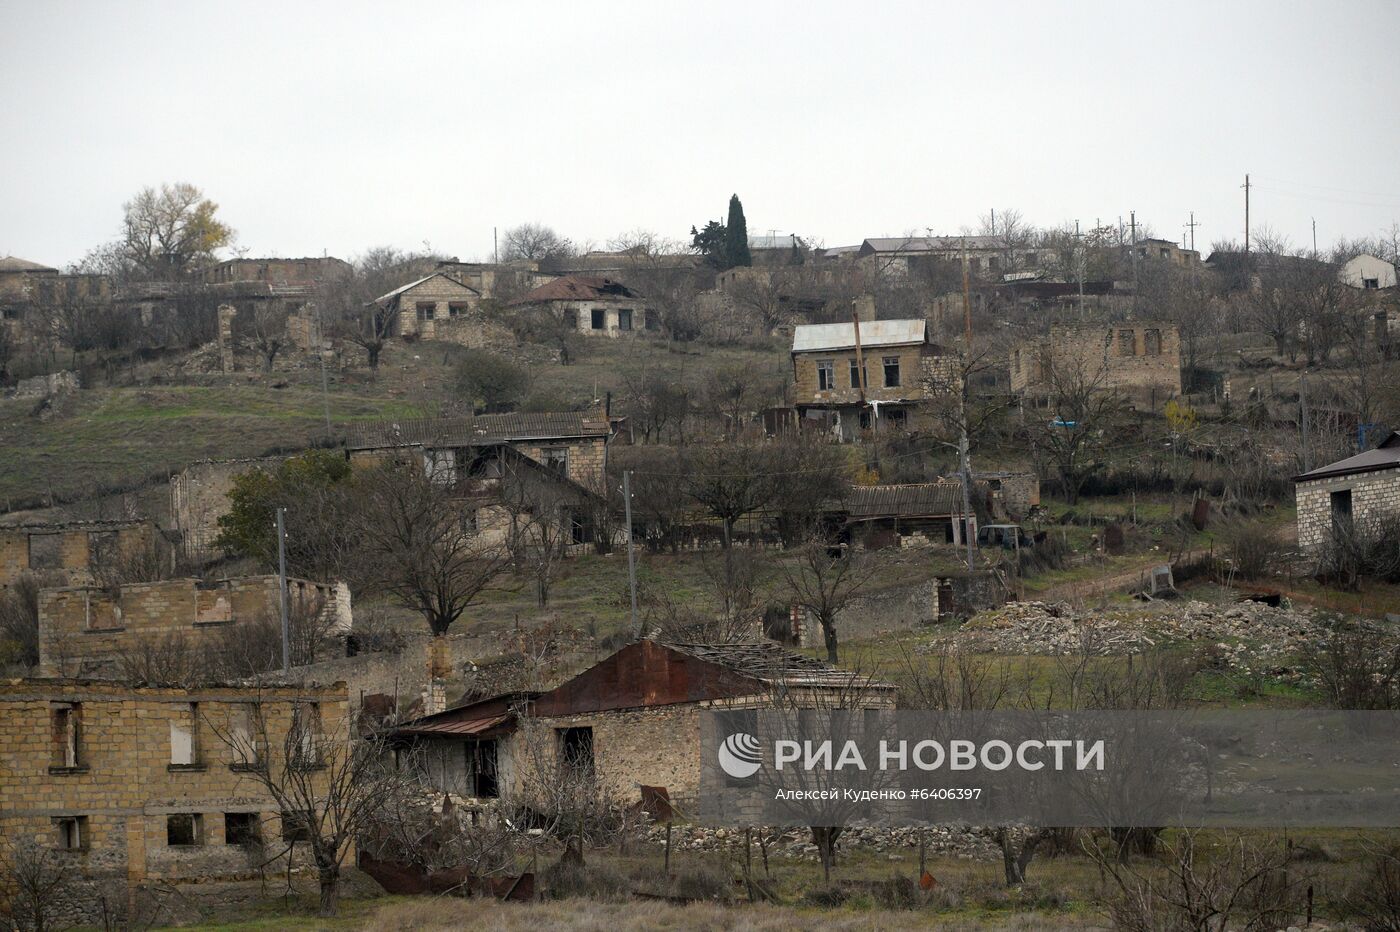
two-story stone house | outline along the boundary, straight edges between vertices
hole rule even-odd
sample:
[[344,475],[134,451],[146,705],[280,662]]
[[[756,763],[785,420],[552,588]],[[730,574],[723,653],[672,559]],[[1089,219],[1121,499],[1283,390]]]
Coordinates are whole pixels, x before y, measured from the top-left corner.
[[907,427],[918,405],[955,388],[956,372],[951,356],[930,340],[925,320],[880,320],[832,324],[800,325],[795,328],[791,353],[794,379],[794,402],[801,418],[828,412],[835,414],[836,430],[843,440],[855,440],[861,431],[884,427],[899,429]]

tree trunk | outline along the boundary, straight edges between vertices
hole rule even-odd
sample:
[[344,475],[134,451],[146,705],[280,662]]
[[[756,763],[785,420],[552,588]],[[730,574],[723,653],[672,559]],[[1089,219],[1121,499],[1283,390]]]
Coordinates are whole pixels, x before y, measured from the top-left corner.
[[838,636],[833,619],[821,618],[820,623],[823,632],[828,664],[838,665]]
[[382,348],[382,344],[366,346],[367,362],[372,371],[377,371],[379,364],[380,355]]
[[335,865],[321,867],[319,871],[320,899],[319,916],[325,918],[333,917],[337,915],[338,900],[339,867]]
[[831,870],[834,863],[834,845],[843,831],[842,827],[812,826],[811,831],[814,842],[818,848],[819,855],[823,869],[825,882],[829,887]]

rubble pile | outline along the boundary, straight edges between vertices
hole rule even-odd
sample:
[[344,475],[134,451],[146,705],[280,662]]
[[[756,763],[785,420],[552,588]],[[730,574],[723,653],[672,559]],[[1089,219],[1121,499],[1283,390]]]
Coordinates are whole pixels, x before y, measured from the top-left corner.
[[[973,860],[993,860],[1002,857],[994,837],[988,829],[929,826],[922,829],[929,855],[939,854]],[[838,841],[838,849],[870,851],[879,853],[918,852],[921,831],[916,827],[872,827],[852,826],[843,831]],[[694,826],[675,826],[672,835],[673,848],[684,850],[711,851],[731,850],[743,846],[743,829]],[[772,839],[769,844],[770,855],[793,859],[818,860],[818,852],[809,832],[802,829],[755,828],[751,840],[757,857],[760,837],[765,834]],[[666,838],[665,825],[653,825],[647,831],[647,843],[664,846]]]
[[1326,639],[1330,629],[1310,608],[1274,607],[1257,602],[1216,605],[1195,601],[1130,610],[1077,610],[1065,603],[1017,602],[975,615],[963,628],[924,647],[927,652],[953,644],[956,648],[982,653],[1065,655],[1085,653],[1104,656],[1138,653],[1163,643],[1196,642],[1208,643],[1249,641],[1258,645],[1261,650],[1278,657],[1295,653],[1305,645]]

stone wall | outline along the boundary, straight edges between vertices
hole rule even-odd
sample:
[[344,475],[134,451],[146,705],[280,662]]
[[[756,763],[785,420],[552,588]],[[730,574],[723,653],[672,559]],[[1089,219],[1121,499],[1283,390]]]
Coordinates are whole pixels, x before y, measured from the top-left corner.
[[1104,389],[1116,389],[1136,404],[1160,410],[1167,400],[1180,395],[1182,386],[1179,331],[1173,324],[1155,321],[1126,321],[1103,327],[1052,327],[1047,340],[1022,341],[1013,348],[1010,361],[1010,384],[1013,392],[1035,395],[1050,390],[1051,373],[1059,371],[1069,378],[1097,384]]
[[37,399],[75,392],[82,388],[77,371],[64,371],[18,380],[14,390],[14,397],[18,399]]
[[75,586],[94,582],[93,572],[105,563],[115,566],[157,551],[159,533],[152,522],[140,521],[109,522],[34,524],[0,528],[0,589],[10,586],[24,573],[57,573]]
[[[223,629],[243,622],[280,617],[278,577],[272,575],[231,578],[207,584],[193,578],[126,584],[114,590],[88,586],[42,589],[39,598],[39,670],[42,675],[103,677],[114,675],[121,655],[178,639],[191,647],[223,639]],[[293,612],[317,608],[338,633],[348,633],[351,627],[350,591],[344,584],[326,585],[289,578],[289,604]]]
[[439,328],[446,332],[456,323],[478,318],[480,297],[474,290],[444,275],[435,275],[398,296],[398,333],[402,336],[416,336],[423,339],[442,339]]
[[1316,554],[1331,541],[1333,527],[1332,496],[1333,492],[1350,491],[1352,524],[1364,531],[1388,520],[1400,520],[1400,467],[1372,472],[1300,482],[1295,487],[1298,541],[1300,550],[1309,554]]
[[[139,688],[77,682],[11,681],[0,685],[0,838],[56,846],[59,841],[57,818],[80,819],[82,845],[66,854],[82,874],[113,874],[135,885],[149,879],[198,881],[256,876],[254,855],[242,845],[228,843],[225,817],[230,813],[256,813],[264,842],[274,853],[281,833],[279,806],[251,774],[238,768],[240,759],[220,735],[255,721],[251,734],[284,735],[290,726],[293,703],[317,703],[323,736],[345,735],[346,695],[343,683],[332,687],[171,689]],[[194,845],[169,845],[167,819],[172,814],[198,814],[201,829]],[[78,721],[76,758],[66,756],[60,714]],[[283,765],[280,741],[270,738],[259,752],[275,773]],[[193,764],[174,763],[186,732],[193,743]]]
[[[861,395],[859,388],[852,385],[851,368],[856,358],[855,349],[803,352],[793,354],[794,380],[793,397],[797,405],[840,405],[859,404]],[[893,347],[870,347],[862,351],[866,374],[866,399],[876,401],[916,400],[925,397],[927,388],[925,381],[925,357],[935,355],[932,347],[924,345]],[[899,359],[900,385],[891,388],[884,385],[883,359],[890,357]],[[823,390],[818,388],[818,361],[833,362],[834,388]],[[935,363],[929,363],[929,374],[938,371]]]
[[[640,300],[580,300],[576,301],[550,301],[542,304],[565,321],[573,321],[579,333],[590,336],[604,336],[614,338],[641,334],[659,329],[659,315]],[[621,326],[626,316],[623,312],[631,313],[626,330]],[[596,311],[599,316],[598,322],[602,326],[594,326],[594,315]]]
[[213,556],[213,543],[219,534],[218,520],[230,511],[229,493],[237,476],[255,469],[273,469],[283,461],[279,456],[266,458],[197,462],[170,477],[170,504],[171,524],[180,536],[180,544],[189,559],[200,561]]

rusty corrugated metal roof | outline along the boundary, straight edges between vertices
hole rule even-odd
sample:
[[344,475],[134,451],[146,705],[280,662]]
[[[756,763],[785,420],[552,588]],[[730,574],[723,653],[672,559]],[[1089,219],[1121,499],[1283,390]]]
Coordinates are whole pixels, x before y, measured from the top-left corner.
[[[664,643],[665,647],[766,683],[787,686],[810,686],[845,687],[855,683],[866,685],[861,674],[839,668],[815,658],[787,650],[770,641],[741,643]],[[876,688],[894,688],[888,684],[871,682],[870,686]]]
[[459,737],[482,736],[499,730],[515,717],[511,712],[506,712],[483,717],[465,718],[441,717],[431,717],[408,723],[394,731],[397,736],[454,736]]
[[595,300],[638,300],[641,296],[619,281],[601,276],[566,275],[537,287],[511,304],[527,304],[551,301]]

